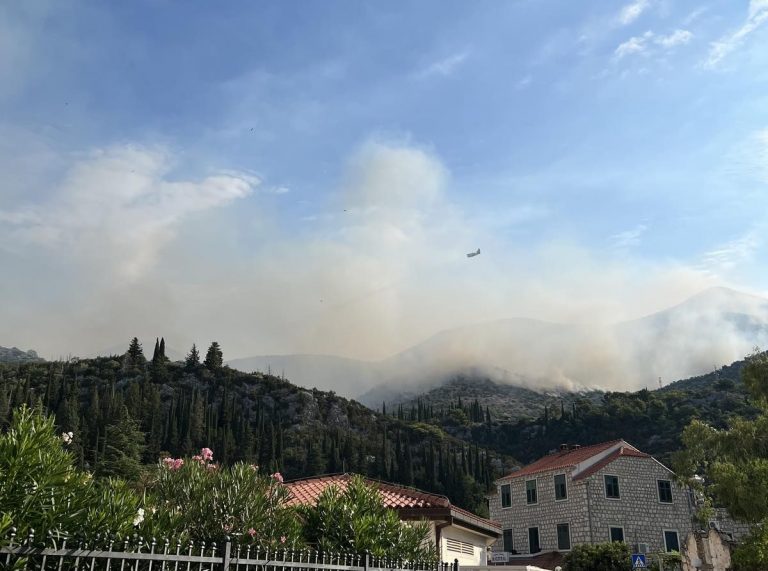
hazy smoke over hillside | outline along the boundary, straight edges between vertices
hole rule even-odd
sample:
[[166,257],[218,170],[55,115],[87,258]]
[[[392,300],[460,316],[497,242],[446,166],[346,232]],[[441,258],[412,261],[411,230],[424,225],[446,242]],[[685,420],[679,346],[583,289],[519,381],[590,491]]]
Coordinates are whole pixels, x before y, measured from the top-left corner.
[[[253,174],[217,173],[194,180],[174,180],[169,151],[136,147],[106,149],[79,159],[39,202],[0,207],[0,262],[15,269],[0,286],[4,302],[0,344],[32,347],[48,358],[69,354],[89,354],[139,336],[147,343],[160,334],[177,350],[218,339],[227,358],[284,353],[330,354],[375,362],[409,380],[456,367],[483,366],[501,376],[519,374],[543,384],[574,383],[617,387],[644,386],[660,375],[669,380],[737,359],[765,340],[766,304],[722,292],[659,317],[613,326],[668,307],[722,281],[710,270],[674,263],[652,264],[631,256],[619,246],[593,253],[563,236],[541,236],[536,248],[509,248],[509,233],[535,234],[547,211],[542,205],[523,203],[511,211],[480,211],[451,199],[448,169],[430,151],[410,145],[369,142],[348,161],[332,202],[300,205],[307,213],[282,214],[291,222],[275,222],[290,194],[267,192]],[[450,331],[404,354],[390,357],[442,331],[482,322],[495,323]],[[246,202],[259,207],[256,217],[238,207]],[[531,321],[497,321],[515,317],[527,317],[564,326]],[[464,254],[479,247],[483,254],[469,260]]]

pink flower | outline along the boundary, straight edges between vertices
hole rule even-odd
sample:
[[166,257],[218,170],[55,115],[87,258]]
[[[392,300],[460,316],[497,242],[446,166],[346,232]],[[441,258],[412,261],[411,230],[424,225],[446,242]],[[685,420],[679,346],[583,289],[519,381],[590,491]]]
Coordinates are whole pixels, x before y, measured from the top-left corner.
[[251,464],[250,467],[253,470],[251,471],[257,472],[259,468],[259,466],[254,464]]
[[209,470],[215,470],[219,467],[215,464],[207,464],[206,467]]
[[204,462],[204,461],[201,455],[196,455],[192,457],[192,460],[199,463],[199,464],[203,464]]
[[283,483],[284,479],[280,472],[275,472],[271,477],[275,480],[280,483]]
[[287,538],[285,537],[287,536],[282,536],[280,537],[280,541],[282,544],[286,543]]
[[213,451],[209,448],[206,447],[201,449],[200,454],[205,461],[212,461],[213,457]]
[[162,459],[163,465],[170,470],[177,470],[181,468],[184,464],[184,460],[180,458],[176,459],[168,457]]
[[256,536],[256,530],[253,528],[249,528],[247,532],[250,537],[253,538]]

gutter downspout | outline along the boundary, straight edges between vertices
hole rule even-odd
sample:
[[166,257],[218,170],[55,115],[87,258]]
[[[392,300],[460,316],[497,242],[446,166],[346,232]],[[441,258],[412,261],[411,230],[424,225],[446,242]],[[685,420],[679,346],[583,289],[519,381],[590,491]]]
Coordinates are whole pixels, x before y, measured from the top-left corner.
[[586,490],[587,508],[589,531],[589,536],[590,544],[594,544],[593,537],[593,530],[591,509],[590,494],[590,482],[588,478],[585,482]]

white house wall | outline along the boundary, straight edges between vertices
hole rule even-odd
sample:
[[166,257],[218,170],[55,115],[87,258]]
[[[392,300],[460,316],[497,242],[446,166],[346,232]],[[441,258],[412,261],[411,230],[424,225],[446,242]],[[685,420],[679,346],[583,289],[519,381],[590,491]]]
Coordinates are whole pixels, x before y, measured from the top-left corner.
[[[460,566],[487,565],[487,551],[490,538],[487,536],[472,532],[454,525],[444,527],[440,531],[440,553],[442,561],[451,562],[458,558]],[[473,545],[473,554],[471,555],[448,550],[448,539],[452,539]]]

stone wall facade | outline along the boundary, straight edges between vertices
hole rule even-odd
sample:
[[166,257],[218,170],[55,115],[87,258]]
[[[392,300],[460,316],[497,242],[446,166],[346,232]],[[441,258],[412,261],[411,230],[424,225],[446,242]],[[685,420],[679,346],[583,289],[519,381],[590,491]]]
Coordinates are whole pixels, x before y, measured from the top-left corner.
[[[501,508],[501,484],[497,485],[496,493],[489,498],[490,518],[500,523],[503,530],[512,530],[513,550],[519,553],[530,553],[528,528],[538,527],[541,551],[558,550],[557,524],[569,524],[571,546],[586,543],[603,543],[610,540],[609,527],[623,527],[625,542],[634,547],[638,543],[646,543],[650,552],[665,551],[664,531],[676,531],[681,549],[687,537],[693,531],[691,499],[687,490],[676,485],[671,472],[651,457],[621,456],[585,478],[573,480],[571,476],[572,468],[554,470],[503,481],[511,485],[511,508]],[[620,499],[610,499],[606,497],[604,475],[618,476]],[[660,503],[657,480],[672,481],[672,504]],[[554,478],[558,474],[566,474],[567,499],[556,501]],[[538,501],[531,505],[527,504],[526,480],[536,480]],[[504,551],[503,536],[492,546],[495,551]]]

